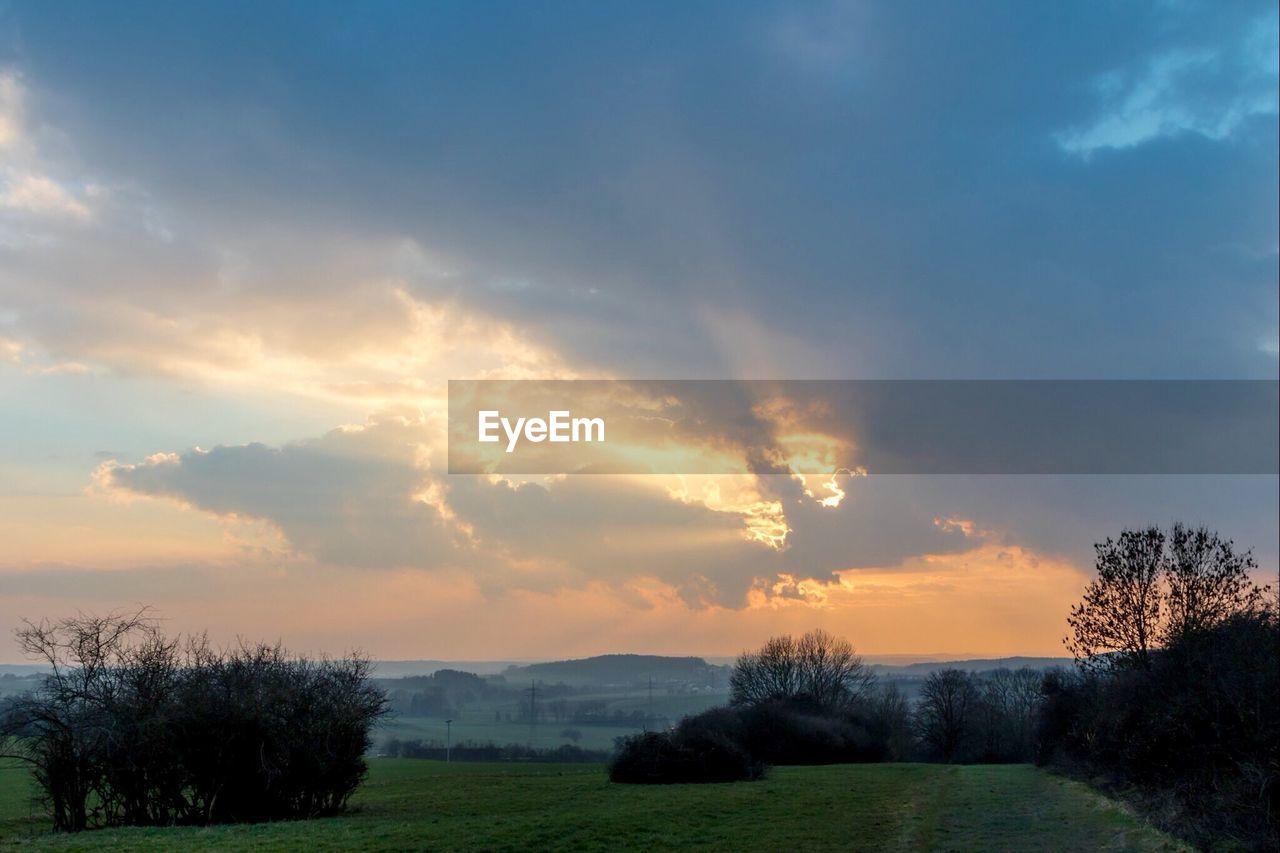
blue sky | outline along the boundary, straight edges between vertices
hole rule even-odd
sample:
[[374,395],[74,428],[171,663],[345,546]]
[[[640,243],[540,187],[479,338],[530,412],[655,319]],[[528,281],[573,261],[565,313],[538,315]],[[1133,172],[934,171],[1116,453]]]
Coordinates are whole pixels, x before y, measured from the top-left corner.
[[[732,652],[759,632],[820,620],[886,652],[920,650],[832,577],[871,568],[885,590],[944,553],[955,564],[908,595],[933,595],[918,613],[946,607],[945,585],[967,588],[961,565],[1060,563],[1062,597],[1088,572],[1089,543],[1125,525],[1182,518],[1221,526],[1276,568],[1276,479],[917,481],[859,484],[857,500],[817,513],[777,483],[725,485],[712,498],[665,485],[544,483],[486,489],[438,475],[440,400],[444,379],[487,375],[749,378],[1277,378],[1277,14],[1273,3],[563,4],[0,3],[0,491],[14,548],[0,563],[15,590],[0,619],[143,600],[164,571],[188,573],[160,604],[185,626],[272,632],[269,616],[228,617],[255,590],[287,600],[303,587],[376,590],[346,626],[313,630],[323,600],[285,627],[307,643],[338,646],[364,631],[390,656],[440,656],[413,616],[378,609],[400,582],[409,601],[458,588],[463,652],[499,655],[504,647],[476,614],[522,624],[555,612],[578,633],[528,630],[517,642],[553,653],[624,648]],[[1057,599],[1036,604],[1042,632],[990,614],[952,628],[951,650],[1049,650],[1060,630]],[[293,512],[325,465],[348,476],[304,517]],[[734,534],[780,521],[791,529],[781,551]],[[826,598],[789,605],[785,577],[814,579]],[[592,635],[582,595],[626,629]],[[83,596],[74,578],[110,569],[114,582]],[[617,507],[590,535],[574,528],[597,506]],[[703,528],[715,551],[668,533]],[[265,485],[254,442],[279,466]],[[636,542],[670,541],[643,556]]]

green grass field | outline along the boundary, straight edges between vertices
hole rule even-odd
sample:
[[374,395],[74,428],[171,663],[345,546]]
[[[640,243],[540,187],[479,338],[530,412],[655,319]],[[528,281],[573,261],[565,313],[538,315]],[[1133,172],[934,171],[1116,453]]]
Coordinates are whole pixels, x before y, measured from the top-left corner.
[[1027,766],[866,765],[775,769],[767,780],[753,783],[648,787],[611,785],[599,765],[544,765],[446,764],[402,759],[374,759],[368,781],[354,799],[351,813],[338,818],[303,822],[209,828],[101,830],[68,837],[48,834],[43,821],[31,818],[29,778],[18,768],[0,769],[0,847],[71,850],[398,850],[657,849],[1065,851],[1186,849],[1082,785]]

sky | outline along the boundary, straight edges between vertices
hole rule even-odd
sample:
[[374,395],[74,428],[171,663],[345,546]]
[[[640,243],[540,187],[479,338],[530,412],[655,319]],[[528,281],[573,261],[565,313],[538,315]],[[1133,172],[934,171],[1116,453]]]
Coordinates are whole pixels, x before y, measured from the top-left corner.
[[1066,613],[1091,576],[1093,543],[1138,524],[1207,523],[1255,552],[1261,581],[1276,577],[1279,503],[1276,476],[450,476],[445,423],[448,379],[1277,379],[1278,367],[1277,14],[1274,3],[1143,3],[287,3],[0,3],[0,661],[20,659],[2,638],[23,620],[150,605],[172,630],[275,639],[303,652],[360,649],[381,659],[532,659],[619,652],[732,655],[775,634],[824,626],[870,654],[1061,655]]

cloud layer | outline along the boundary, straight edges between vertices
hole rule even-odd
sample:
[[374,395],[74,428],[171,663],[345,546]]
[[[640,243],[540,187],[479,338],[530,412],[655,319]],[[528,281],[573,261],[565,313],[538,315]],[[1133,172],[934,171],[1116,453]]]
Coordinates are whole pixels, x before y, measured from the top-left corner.
[[1277,364],[1276,15],[1269,3],[1070,7],[978,3],[919,11],[900,4],[772,4],[524,6],[231,4],[171,6],[17,5],[0,12],[0,534],[10,546],[0,620],[161,596],[186,627],[223,624],[254,635],[277,616],[318,645],[366,635],[388,656],[456,655],[631,649],[732,651],[771,630],[822,624],[874,637],[881,650],[1015,650],[1051,651],[1063,611],[1088,568],[1090,543],[1126,525],[1182,519],[1218,525],[1276,569],[1275,478],[785,477],[753,459],[744,477],[451,477],[445,473],[444,386],[449,378],[1276,378]]

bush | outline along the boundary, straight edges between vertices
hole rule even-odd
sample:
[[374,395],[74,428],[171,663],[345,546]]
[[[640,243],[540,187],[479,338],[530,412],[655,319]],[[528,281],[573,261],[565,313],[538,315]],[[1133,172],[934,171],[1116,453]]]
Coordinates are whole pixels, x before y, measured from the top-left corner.
[[888,738],[882,733],[874,733],[855,712],[832,714],[801,698],[790,700],[771,700],[748,706],[719,707],[685,718],[672,732],[640,734],[624,741],[610,768],[610,779],[621,782],[648,783],[731,781],[761,778],[767,765],[808,765],[883,761],[889,757]]
[[1114,669],[1105,673],[1053,673],[1046,677],[1040,720],[1040,761],[1078,768],[1143,802],[1158,804],[1166,828],[1201,846],[1227,841],[1243,849],[1275,849],[1280,847],[1280,717],[1275,710],[1276,695],[1280,695],[1280,627],[1273,612],[1234,615],[1211,628],[1187,633],[1166,648],[1152,653],[1149,668]]
[[727,736],[710,728],[693,727],[683,731],[679,728],[670,732],[648,732],[625,738],[609,766],[609,777],[612,782],[638,784],[657,784],[746,781],[763,778],[765,766],[751,758],[743,748]]
[[828,713],[802,700],[774,700],[741,709],[739,727],[741,742],[752,757],[769,764],[784,765],[809,765],[877,762],[886,760],[889,752],[886,738],[876,736],[869,730],[867,722],[859,712],[850,710],[839,714]]
[[197,666],[184,668],[178,681],[172,718],[167,721],[180,747],[174,756],[185,770],[192,804],[203,812],[196,822],[213,823],[252,821],[329,815],[341,810],[366,773],[364,757],[370,746],[370,728],[382,711],[382,693],[367,683],[369,664],[362,660],[316,661],[289,658],[281,648],[261,645],[211,657]]
[[359,657],[317,661],[290,657],[280,646],[245,646],[229,651],[214,651],[202,637],[181,641],[166,637],[141,613],[130,616],[86,617],[27,625],[18,633],[25,651],[50,663],[52,673],[37,691],[10,704],[0,725],[8,755],[30,763],[57,829],[73,831],[99,826],[197,824],[313,817],[339,812],[364,776],[372,726],[385,711],[385,695],[369,682],[370,662]]

